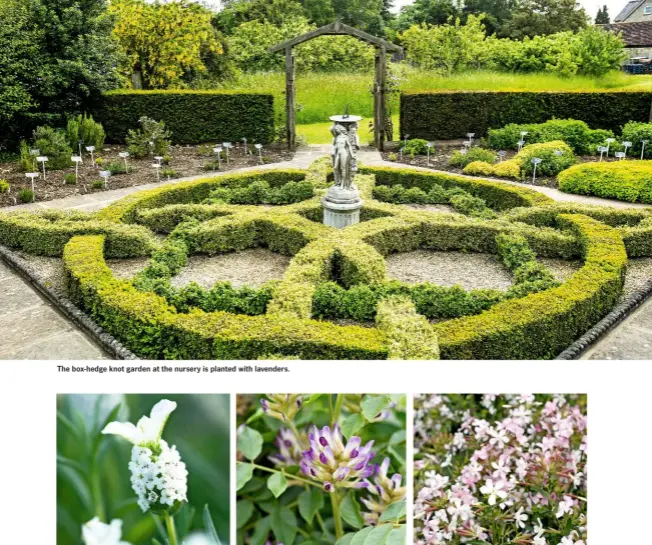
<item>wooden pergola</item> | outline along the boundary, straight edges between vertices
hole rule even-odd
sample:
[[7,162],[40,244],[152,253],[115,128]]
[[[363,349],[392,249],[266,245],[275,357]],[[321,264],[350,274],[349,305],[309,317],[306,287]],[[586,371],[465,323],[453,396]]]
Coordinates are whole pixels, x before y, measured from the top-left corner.
[[[341,35],[352,36],[373,45],[376,49],[375,60],[374,103],[374,145],[382,151],[385,138],[385,125],[386,62],[387,52],[402,53],[402,48],[387,41],[337,21],[306,33],[300,36],[276,45],[269,49],[270,53],[285,51],[286,83],[287,140],[289,149],[295,146],[296,128],[296,105],[295,66],[293,48],[297,45],[317,37],[327,35]],[[340,112],[333,112],[334,116]]]

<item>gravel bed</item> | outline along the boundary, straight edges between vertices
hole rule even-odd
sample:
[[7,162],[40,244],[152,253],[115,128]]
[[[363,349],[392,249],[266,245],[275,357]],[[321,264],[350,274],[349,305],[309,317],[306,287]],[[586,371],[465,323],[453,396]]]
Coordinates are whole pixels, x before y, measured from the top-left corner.
[[405,207],[411,209],[418,211],[434,212],[443,213],[457,213],[453,207],[449,205],[439,204],[406,204]]
[[415,251],[390,255],[386,259],[389,278],[411,283],[431,282],[438,285],[451,286],[458,284],[468,290],[486,288],[506,290],[512,285],[513,279],[509,270],[505,268],[495,256],[489,254],[417,250]]
[[67,296],[65,277],[62,258],[57,257],[52,257],[36,256],[21,252],[16,253],[25,261],[30,273],[47,287],[51,289],[59,296]]
[[290,258],[270,251],[266,249],[257,248],[237,252],[233,252],[212,256],[191,256],[187,266],[182,269],[179,274],[172,278],[172,286],[181,287],[193,281],[206,288],[210,288],[218,281],[230,281],[234,287],[248,286],[257,287],[271,280],[280,280],[290,262]]
[[548,268],[553,275],[558,281],[563,282],[567,280],[582,267],[583,263],[578,260],[574,260],[570,261],[557,258],[538,258],[539,261]]
[[122,280],[130,280],[135,276],[143,269],[144,269],[149,259],[148,257],[137,257],[139,258],[119,259],[107,259],[106,261],[107,265],[112,271],[115,277]]
[[652,258],[648,257],[642,258],[630,258],[628,261],[627,271],[625,279],[623,298],[627,296],[639,289],[652,277]]

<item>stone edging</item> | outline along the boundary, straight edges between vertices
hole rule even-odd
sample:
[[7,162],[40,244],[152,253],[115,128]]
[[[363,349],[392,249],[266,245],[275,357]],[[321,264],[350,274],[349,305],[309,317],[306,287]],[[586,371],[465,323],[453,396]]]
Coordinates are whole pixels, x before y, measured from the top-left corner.
[[628,296],[619,304],[613,309],[599,322],[562,352],[554,359],[561,360],[570,360],[577,359],[591,346],[609,333],[629,316],[652,295],[652,278],[645,285]]
[[59,296],[55,291],[48,287],[39,279],[34,277],[23,259],[14,252],[0,245],[0,257],[17,273],[28,282],[66,317],[87,334],[103,349],[110,355],[119,360],[133,360],[138,359],[136,355],[125,347],[117,340],[101,328],[89,317],[66,298]]

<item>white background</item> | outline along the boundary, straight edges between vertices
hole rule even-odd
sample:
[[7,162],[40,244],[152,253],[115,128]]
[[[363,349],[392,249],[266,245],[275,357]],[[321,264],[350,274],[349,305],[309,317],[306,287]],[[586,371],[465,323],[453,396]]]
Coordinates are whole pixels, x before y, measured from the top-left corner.
[[[590,545],[634,545],[650,543],[650,492],[652,485],[650,426],[651,384],[650,362],[316,362],[271,362],[291,366],[292,374],[203,375],[163,374],[112,374],[94,375],[57,373],[57,362],[0,362],[0,484],[0,545],[55,545],[56,509],[56,393],[227,393],[294,392],[317,393],[587,393],[589,397],[588,510]],[[122,365],[122,362],[92,362],[91,365]]]

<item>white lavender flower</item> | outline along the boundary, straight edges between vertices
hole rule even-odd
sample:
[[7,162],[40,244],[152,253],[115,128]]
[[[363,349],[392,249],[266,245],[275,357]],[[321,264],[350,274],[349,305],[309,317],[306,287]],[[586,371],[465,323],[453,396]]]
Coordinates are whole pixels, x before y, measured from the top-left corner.
[[130,543],[121,540],[122,534],[122,520],[115,519],[109,524],[102,523],[97,516],[82,526],[82,539],[86,545],[131,545]]
[[169,416],[176,408],[176,403],[163,399],[153,407],[149,417],[143,416],[137,424],[113,422],[107,425],[102,433],[120,435],[134,444],[130,465],[132,487],[138,498],[138,504],[144,512],[151,510],[155,512],[176,512],[187,499],[187,470],[175,446],[169,447],[166,441],[161,438],[165,424]]

